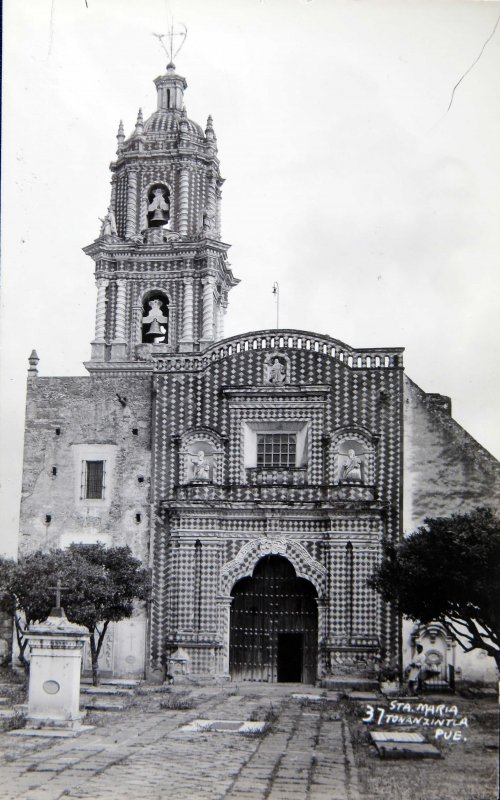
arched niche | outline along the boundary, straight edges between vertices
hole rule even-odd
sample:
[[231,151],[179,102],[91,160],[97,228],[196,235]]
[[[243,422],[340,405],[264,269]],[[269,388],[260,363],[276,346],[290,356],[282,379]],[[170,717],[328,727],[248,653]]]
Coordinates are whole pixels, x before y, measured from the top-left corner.
[[376,439],[367,431],[361,428],[351,427],[338,430],[332,438],[331,457],[331,472],[334,484],[361,485],[373,485],[375,481],[375,449]]
[[169,340],[169,309],[170,303],[167,294],[161,290],[150,290],[143,295],[142,302],[141,342],[149,344],[167,343]]
[[144,220],[146,228],[151,228],[160,227],[168,225],[171,215],[171,190],[164,182],[155,182],[146,188],[144,194]]
[[180,484],[195,483],[222,483],[223,449],[219,437],[210,430],[201,429],[197,431],[192,431],[182,437],[180,451],[179,476]]

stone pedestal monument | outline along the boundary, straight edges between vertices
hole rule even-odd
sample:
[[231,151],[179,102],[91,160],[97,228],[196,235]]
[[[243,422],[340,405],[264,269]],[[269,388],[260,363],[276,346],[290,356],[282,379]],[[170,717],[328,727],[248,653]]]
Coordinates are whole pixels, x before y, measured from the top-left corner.
[[69,622],[63,610],[58,603],[45,621],[26,632],[29,641],[30,657],[30,671],[27,726],[32,728],[53,727],[77,730],[80,726],[85,712],[80,712],[79,704],[80,696],[80,678],[83,646],[89,637],[88,630],[84,627]]

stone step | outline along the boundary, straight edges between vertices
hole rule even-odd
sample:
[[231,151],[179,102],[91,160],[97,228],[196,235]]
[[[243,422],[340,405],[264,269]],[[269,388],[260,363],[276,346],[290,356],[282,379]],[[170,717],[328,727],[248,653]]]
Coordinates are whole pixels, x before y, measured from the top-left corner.
[[[134,679],[122,679],[102,678],[99,683],[99,687],[114,687],[128,689],[126,688],[133,690],[139,686],[144,682]],[[88,677],[84,677],[81,681],[81,686],[92,686],[92,679]]]
[[117,695],[122,696],[127,695],[131,696],[135,694],[133,689],[120,686],[103,685],[95,686],[91,686],[81,685],[80,689],[80,693],[86,695],[96,695],[115,696]]
[[351,690],[346,693],[348,697],[354,700],[369,702],[379,702],[383,699],[380,693],[370,691],[362,690]]
[[350,690],[353,691],[377,691],[379,687],[379,683],[376,679],[353,676],[333,676],[324,678],[320,682],[320,688],[330,689],[334,691]]
[[126,710],[128,706],[122,703],[113,703],[102,701],[96,701],[94,702],[87,702],[83,704],[85,709],[91,711],[118,712]]

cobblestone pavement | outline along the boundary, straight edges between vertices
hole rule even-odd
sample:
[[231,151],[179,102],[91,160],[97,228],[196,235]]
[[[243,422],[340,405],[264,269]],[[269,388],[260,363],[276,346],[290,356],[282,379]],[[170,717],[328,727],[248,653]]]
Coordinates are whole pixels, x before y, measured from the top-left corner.
[[[141,696],[124,712],[100,714],[98,727],[75,738],[48,739],[0,734],[0,797],[6,800],[55,800],[65,798],[136,800],[140,798],[182,800],[359,800],[357,778],[346,723],[335,711],[335,703],[304,701],[292,698],[292,692],[302,692],[304,687],[251,685],[190,689],[188,696],[195,706],[188,710],[159,709],[166,697],[184,697],[177,688],[169,695],[152,693]],[[184,733],[181,728],[196,719],[245,720],[267,718],[269,726],[265,733],[253,735],[224,732]]]

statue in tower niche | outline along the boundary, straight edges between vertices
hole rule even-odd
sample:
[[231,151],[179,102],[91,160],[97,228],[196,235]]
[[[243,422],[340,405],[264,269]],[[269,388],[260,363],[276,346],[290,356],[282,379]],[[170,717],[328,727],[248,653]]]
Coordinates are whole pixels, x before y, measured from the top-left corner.
[[165,225],[169,219],[169,214],[170,204],[165,196],[165,190],[160,187],[158,187],[153,190],[153,196],[148,206],[148,216],[150,225],[154,227],[155,226]]
[[117,235],[117,231],[115,215],[111,205],[110,205],[104,218],[99,218],[102,224],[101,225],[100,236],[104,236]]
[[362,482],[362,476],[361,472],[362,464],[362,459],[358,457],[353,449],[349,449],[341,472],[341,479],[348,482]]
[[202,227],[204,232],[211,232],[214,228],[214,217],[210,214],[208,210],[203,211],[202,223]]
[[150,312],[142,318],[142,322],[143,326],[149,324],[149,329],[144,331],[144,336],[148,337],[166,336],[166,331],[160,326],[164,325],[165,327],[168,323],[168,317],[163,314],[162,309],[162,301],[159,299],[154,299],[149,301]]

